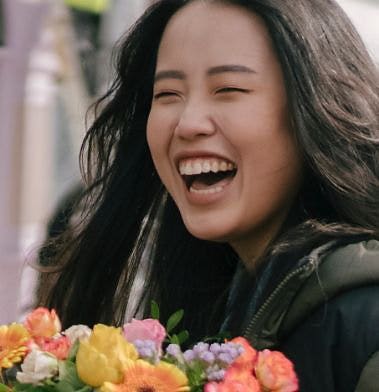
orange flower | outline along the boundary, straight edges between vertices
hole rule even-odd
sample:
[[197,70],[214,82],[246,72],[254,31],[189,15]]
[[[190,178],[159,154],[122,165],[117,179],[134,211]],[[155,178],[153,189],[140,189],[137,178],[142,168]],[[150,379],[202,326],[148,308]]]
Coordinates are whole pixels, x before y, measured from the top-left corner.
[[26,354],[28,350],[28,340],[30,339],[30,335],[23,325],[15,323],[8,326],[6,325],[0,326],[0,368],[9,368],[13,366],[13,364],[20,362]]
[[206,392],[262,392],[261,388],[257,380],[249,370],[236,368],[230,366],[227,370],[223,381],[219,383],[213,382],[206,384],[204,390]]
[[280,392],[294,392],[299,391],[298,381],[292,362],[288,359],[281,352],[266,350],[261,351],[258,355],[258,359],[255,370],[258,380],[265,390]]
[[189,391],[188,381],[186,375],[174,365],[164,362],[159,362],[157,365],[153,365],[145,361],[141,360],[134,361],[130,360],[124,371],[124,379],[122,383],[118,384],[114,384],[106,381],[101,388],[101,392],[137,392],[141,391],[158,392],[180,392]]
[[40,350],[54,355],[57,359],[64,360],[68,357],[69,352],[71,345],[69,338],[65,336],[58,336],[60,337],[46,338],[40,337],[34,339],[34,343],[38,345]]
[[237,337],[229,341],[231,342],[243,346],[244,351],[230,366],[234,368],[238,368],[241,370],[253,371],[254,367],[256,363],[258,354],[256,350],[252,347],[246,339],[242,337]]
[[54,309],[50,311],[47,308],[39,307],[29,314],[26,319],[24,324],[29,332],[33,337],[44,337],[48,338],[53,336],[61,331],[61,324],[59,319]]

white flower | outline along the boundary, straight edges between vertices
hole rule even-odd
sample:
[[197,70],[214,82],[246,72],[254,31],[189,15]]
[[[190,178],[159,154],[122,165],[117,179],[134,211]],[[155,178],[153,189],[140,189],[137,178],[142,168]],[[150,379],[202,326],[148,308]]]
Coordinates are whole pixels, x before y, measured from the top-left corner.
[[43,352],[39,350],[32,350],[25,358],[23,363],[21,366],[22,372],[17,372],[16,378],[20,383],[24,383],[36,385],[40,384],[44,380],[52,377],[58,373],[58,362],[57,358],[47,352]]
[[75,340],[82,340],[87,339],[91,335],[92,331],[88,326],[84,325],[74,325],[64,331],[64,333],[69,339],[72,345],[77,341]]

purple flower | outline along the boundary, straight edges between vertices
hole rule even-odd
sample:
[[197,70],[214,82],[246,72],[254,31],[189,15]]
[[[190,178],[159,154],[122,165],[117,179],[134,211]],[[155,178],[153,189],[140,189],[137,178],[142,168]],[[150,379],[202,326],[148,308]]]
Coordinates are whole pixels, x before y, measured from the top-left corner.
[[159,354],[158,350],[154,341],[150,340],[143,340],[137,339],[133,343],[138,352],[139,356],[144,359],[154,363],[158,360]]
[[206,352],[202,352],[198,355],[199,359],[200,359],[208,363],[213,363],[215,360],[215,356],[212,352],[208,351],[204,351]]
[[223,352],[218,355],[218,360],[224,363],[225,364],[229,365],[233,362],[233,358],[230,354],[226,352]]
[[176,344],[169,344],[166,349],[166,353],[176,358],[182,355],[182,352],[180,346]]
[[221,345],[218,343],[213,343],[212,345],[211,343],[209,350],[210,348],[210,350],[213,354],[218,355],[221,350]]
[[193,350],[197,355],[201,353],[209,350],[209,345],[208,343],[200,342],[193,347]]
[[224,378],[225,374],[225,370],[223,369],[221,369],[216,365],[217,366],[209,367],[206,372],[207,376],[207,379],[210,381],[222,381]]
[[[185,351],[180,357],[185,362],[181,362],[184,367],[200,366],[204,373],[208,381],[213,381],[218,382],[223,380],[225,375],[225,371],[228,367],[243,351],[243,349],[240,344],[229,342],[220,344],[218,343],[209,344],[204,342],[199,342],[191,349]],[[179,346],[174,345],[167,347],[167,353],[176,359],[178,353],[181,354]]]
[[190,362],[194,360],[196,357],[196,355],[194,351],[192,350],[186,350],[183,355],[186,362]]

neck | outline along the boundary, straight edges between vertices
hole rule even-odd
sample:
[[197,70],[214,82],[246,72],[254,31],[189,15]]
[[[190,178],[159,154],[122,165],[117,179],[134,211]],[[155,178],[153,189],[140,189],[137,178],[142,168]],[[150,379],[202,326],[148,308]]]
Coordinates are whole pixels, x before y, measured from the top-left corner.
[[282,226],[286,216],[284,213],[281,219],[270,222],[266,222],[260,227],[256,228],[252,231],[240,236],[234,240],[229,241],[229,243],[243,262],[248,270],[253,270],[257,268],[264,259],[264,256],[268,248],[274,239],[278,234]]
[[261,238],[258,240],[253,241],[249,238],[239,239],[235,241],[230,242],[230,244],[245,265],[248,270],[253,270],[257,268],[262,260],[263,256],[269,245],[271,241],[271,237],[267,236],[266,238]]

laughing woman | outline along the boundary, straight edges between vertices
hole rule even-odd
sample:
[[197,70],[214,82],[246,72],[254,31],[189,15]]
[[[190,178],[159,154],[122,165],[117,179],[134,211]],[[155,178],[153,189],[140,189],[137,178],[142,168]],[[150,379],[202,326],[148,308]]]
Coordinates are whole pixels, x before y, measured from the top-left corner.
[[[221,330],[247,337],[256,348],[274,348],[282,351],[294,361],[302,391],[373,391],[379,384],[379,192],[378,163],[379,93],[378,72],[350,21],[334,0],[191,0],[162,0],[151,7],[120,44],[116,79],[109,93],[98,103],[99,115],[88,132],[82,149],[88,187],[83,219],[72,237],[63,235],[57,242],[55,270],[45,274],[40,304],[58,309],[65,325],[102,322],[122,324],[126,314],[148,315],[151,298],[159,302],[163,319],[179,308],[185,308],[184,327],[190,330],[193,341]],[[136,300],[135,284],[141,270],[145,274],[142,291]]]

